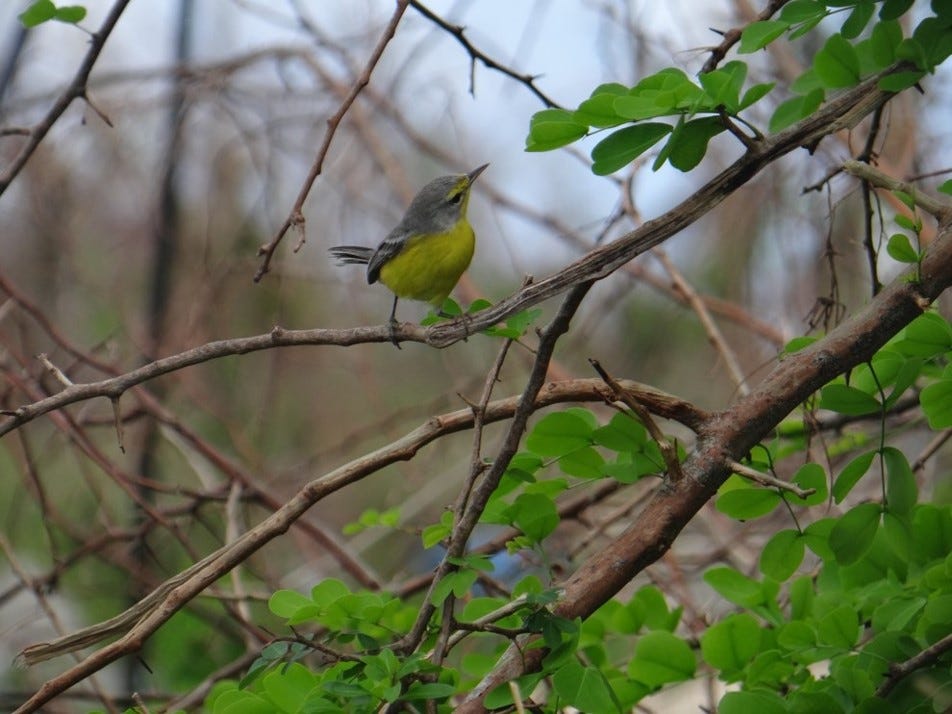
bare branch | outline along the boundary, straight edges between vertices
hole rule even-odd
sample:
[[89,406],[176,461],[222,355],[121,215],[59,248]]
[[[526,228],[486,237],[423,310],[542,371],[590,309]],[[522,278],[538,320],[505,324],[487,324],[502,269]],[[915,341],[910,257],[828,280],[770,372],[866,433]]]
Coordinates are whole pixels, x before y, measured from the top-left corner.
[[947,201],[938,200],[924,193],[917,186],[893,178],[864,162],[850,160],[843,163],[843,168],[850,174],[881,188],[891,191],[900,191],[912,196],[918,206],[940,221],[948,221],[952,215],[952,205]]
[[321,173],[326,156],[340,123],[362,90],[369,84],[371,75],[383,54],[386,47],[395,34],[397,26],[406,10],[409,0],[397,0],[395,10],[362,71],[335,113],[327,121],[327,127],[320,148],[288,217],[269,242],[259,248],[258,255],[264,257],[254,276],[254,282],[259,282],[268,271],[276,249],[288,231],[292,228],[299,232],[299,239],[294,251],[299,250],[305,239],[305,221],[303,213],[303,206],[317,177]]
[[805,498],[815,493],[816,489],[812,488],[808,489],[802,489],[794,484],[778,479],[770,475],[747,466],[737,461],[732,460],[728,463],[733,472],[743,477],[765,486],[771,487],[790,492],[801,498]]
[[[659,488],[636,520],[620,536],[581,565],[565,583],[562,597],[553,608],[554,614],[570,619],[587,617],[669,549],[675,538],[731,473],[731,462],[741,459],[787,415],[814,392],[836,376],[870,359],[875,352],[903,327],[921,314],[952,282],[952,219],[940,224],[936,239],[924,255],[918,281],[912,270],[896,278],[865,309],[805,349],[786,357],[751,393],[723,412],[716,414],[699,429],[697,445],[682,466],[686,478]],[[538,668],[546,652],[545,648],[524,649],[528,638],[520,638],[510,646],[490,673],[478,684],[456,711],[467,714],[486,711],[481,700],[495,687]]]
[[[88,77],[111,33],[130,0],[117,0],[110,10],[99,30],[91,36],[89,49],[72,80],[42,120],[30,128],[27,140],[6,170],[0,173],[0,195],[2,195],[22,169],[54,124],[76,98],[86,98]],[[104,114],[90,104],[100,117],[107,121]]]
[[[498,71],[524,85],[548,107],[558,107],[559,105],[541,91],[535,84],[537,77],[527,74],[520,74],[508,67],[497,62],[476,48],[465,36],[465,28],[448,22],[425,6],[417,0],[410,0],[410,5],[425,17],[455,38],[466,50],[472,58],[473,64],[477,60],[489,68]],[[471,93],[474,91],[471,80]]]

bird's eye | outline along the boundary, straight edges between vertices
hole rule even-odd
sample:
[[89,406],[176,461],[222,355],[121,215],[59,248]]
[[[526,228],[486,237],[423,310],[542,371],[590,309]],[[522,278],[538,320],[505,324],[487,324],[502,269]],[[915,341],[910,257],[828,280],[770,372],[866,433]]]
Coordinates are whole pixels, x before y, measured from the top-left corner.
[[459,192],[449,197],[448,201],[452,204],[459,204],[462,199],[463,193]]

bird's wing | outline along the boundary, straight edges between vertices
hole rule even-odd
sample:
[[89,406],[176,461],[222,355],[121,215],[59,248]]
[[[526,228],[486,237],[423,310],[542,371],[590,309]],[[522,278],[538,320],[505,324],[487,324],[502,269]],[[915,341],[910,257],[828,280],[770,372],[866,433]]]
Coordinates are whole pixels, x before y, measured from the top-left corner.
[[401,223],[382,241],[368,263],[368,269],[367,273],[368,283],[373,283],[378,280],[380,271],[383,266],[402,251],[406,244],[410,234]]

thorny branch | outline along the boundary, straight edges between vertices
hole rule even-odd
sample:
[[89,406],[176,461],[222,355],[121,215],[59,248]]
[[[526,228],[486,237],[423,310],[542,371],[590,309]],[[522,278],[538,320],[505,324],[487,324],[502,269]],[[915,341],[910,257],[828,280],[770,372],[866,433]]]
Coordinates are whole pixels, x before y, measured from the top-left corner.
[[317,177],[321,173],[326,156],[340,123],[360,93],[369,83],[372,72],[380,60],[387,45],[395,34],[397,26],[406,10],[409,0],[397,0],[395,10],[362,71],[341,103],[336,113],[327,120],[327,128],[315,159],[287,218],[269,242],[259,248],[258,255],[264,257],[254,276],[254,282],[259,282],[269,270],[276,249],[289,230],[293,228],[299,233],[299,240],[295,250],[299,249],[305,238],[305,219],[303,213],[303,206]]
[[[2,195],[22,169],[58,119],[75,99],[82,98],[87,100],[87,85],[90,72],[98,59],[106,42],[130,0],[117,0],[107,15],[100,29],[92,35],[89,48],[72,81],[59,97],[43,119],[28,130],[27,140],[6,170],[0,173],[0,195]],[[97,114],[108,123],[108,119],[97,110]]]
[[79,401],[96,397],[119,398],[129,387],[173,371],[212,359],[280,346],[330,344],[342,346],[366,342],[389,342],[394,336],[401,341],[419,341],[438,347],[445,347],[503,321],[509,316],[585,282],[605,278],[640,254],[677,233],[716,206],[746,181],[773,161],[803,145],[811,145],[827,134],[856,123],[893,95],[877,87],[881,75],[876,75],[831,101],[815,114],[781,133],[764,140],[757,151],[749,151],[684,202],[609,244],[596,248],[578,260],[546,278],[533,282],[495,305],[474,315],[425,328],[403,322],[391,330],[389,325],[338,330],[286,330],[276,327],[267,335],[214,342],[154,362],[115,378],[96,383],[77,384],[47,398],[5,413],[12,418],[0,425],[0,436],[45,413]]

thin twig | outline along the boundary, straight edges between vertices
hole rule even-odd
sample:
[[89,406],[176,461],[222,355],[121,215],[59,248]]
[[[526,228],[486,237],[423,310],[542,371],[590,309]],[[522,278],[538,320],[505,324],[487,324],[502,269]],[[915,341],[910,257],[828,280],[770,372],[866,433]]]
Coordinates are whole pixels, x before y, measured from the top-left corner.
[[948,635],[930,645],[914,656],[900,663],[891,663],[886,681],[876,690],[876,696],[881,699],[885,699],[901,680],[916,670],[932,665],[944,654],[952,649],[952,633]]
[[87,95],[87,84],[90,72],[98,59],[107,39],[111,33],[130,0],[117,0],[110,10],[99,30],[91,35],[89,48],[70,84],[61,94],[42,120],[30,128],[27,140],[9,166],[0,176],[0,195],[2,195],[22,169],[58,119],[75,99],[84,98],[98,115],[109,123],[104,114],[89,102]]
[[[410,0],[410,5],[422,15],[454,37],[466,50],[471,57],[473,64],[478,60],[487,67],[495,70],[523,84],[548,107],[558,107],[559,105],[541,91],[535,84],[537,77],[527,74],[520,74],[506,66],[497,62],[476,48],[465,36],[465,29],[458,25],[451,24],[416,0]],[[471,77],[471,93],[474,91]]]
[[[704,73],[713,71],[731,48],[740,41],[743,28],[738,27],[722,32],[723,39],[720,44],[712,48],[710,56],[702,67],[701,72]],[[782,8],[790,0],[771,0],[757,17],[757,21],[767,20]]]
[[542,388],[557,340],[567,331],[571,320],[592,284],[588,282],[573,288],[563,301],[558,313],[541,336],[534,363],[522,395],[519,399],[504,440],[490,468],[471,495],[466,511],[460,515],[454,528],[447,551],[425,596],[415,623],[410,630],[393,648],[398,651],[413,651],[422,640],[429,622],[435,611],[432,601],[435,589],[440,581],[456,567],[451,561],[463,555],[471,534],[490,497],[504,474],[517,450],[530,415],[535,411],[534,404]]
[[666,467],[669,477],[674,480],[679,480],[682,476],[677,450],[656,424],[649,411],[636,399],[624,390],[621,386],[602,366],[596,359],[588,358],[591,365],[612,391],[616,400],[621,401],[637,415],[639,421],[644,425],[652,439],[657,443]]
[[258,255],[263,259],[253,278],[257,284],[269,270],[275,250],[291,228],[299,231],[299,241],[294,250],[299,250],[305,239],[305,219],[303,213],[303,206],[317,177],[321,173],[324,161],[337,130],[345,115],[360,93],[369,83],[372,72],[380,60],[386,47],[395,34],[397,26],[406,10],[409,0],[397,0],[395,10],[362,71],[335,113],[327,121],[327,128],[315,159],[287,218],[269,242],[259,248]]
[[[162,613],[166,619],[205,588],[196,586],[198,582],[213,582],[273,538],[282,533],[312,505],[326,496],[395,462],[411,459],[421,448],[440,438],[472,427],[474,416],[470,407],[429,419],[421,426],[393,442],[346,464],[310,482],[273,514],[238,538],[162,584],[135,606],[116,617],[52,643],[31,646],[21,653],[26,663],[31,664],[98,642],[106,637],[127,632],[152,615],[157,607],[165,603]],[[530,412],[552,404],[576,401],[604,401],[610,394],[601,379],[585,379],[559,383],[548,383],[538,391],[528,408],[524,406],[525,394],[493,401],[487,405],[484,419],[486,423],[508,419],[521,410]],[[685,418],[691,423],[699,414],[684,410],[687,403],[630,381],[622,381],[621,386],[627,391],[634,390],[642,401],[649,401],[653,409],[669,418]],[[176,607],[170,610],[167,600],[174,600]],[[150,633],[140,629],[136,635],[143,637]],[[157,628],[164,620],[148,623]],[[137,642],[123,642],[126,647]]]
[[[487,406],[513,340],[505,339],[489,372],[486,377],[478,404],[472,405],[473,415],[473,441],[470,472],[466,482],[460,492],[454,510],[457,522],[466,510],[471,491],[480,475],[486,470],[487,464],[483,462],[481,455],[482,449],[482,438]],[[455,598],[451,592],[443,603],[440,632],[432,656],[434,665],[440,666],[449,648],[449,640],[452,633],[452,626]]]
[[941,222],[949,219],[952,214],[952,203],[934,198],[924,193],[914,185],[891,177],[868,164],[859,161],[849,160],[844,162],[843,167],[850,174],[870,183],[875,186],[892,191],[900,191],[912,196],[918,206]]
[[734,473],[765,486],[779,489],[790,492],[800,498],[805,498],[816,493],[816,488],[802,489],[794,484],[781,480],[769,474],[756,470],[737,461],[731,460],[728,464]]
[[670,277],[675,290],[681,293],[702,324],[708,339],[725,362],[728,372],[738,391],[742,395],[748,394],[750,390],[746,377],[735,353],[728,343],[720,329],[715,322],[703,301],[669,258],[663,249],[655,248],[652,252],[663,266]]

